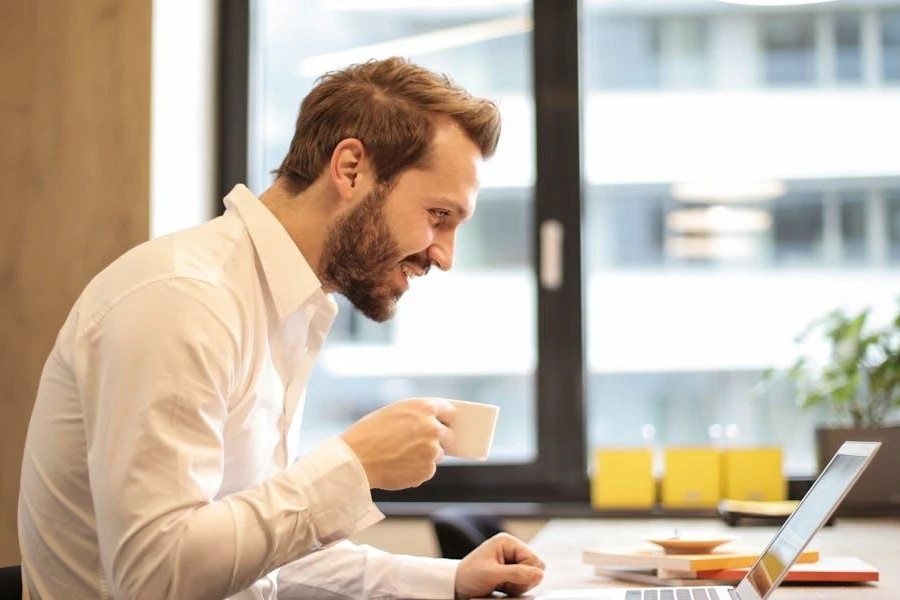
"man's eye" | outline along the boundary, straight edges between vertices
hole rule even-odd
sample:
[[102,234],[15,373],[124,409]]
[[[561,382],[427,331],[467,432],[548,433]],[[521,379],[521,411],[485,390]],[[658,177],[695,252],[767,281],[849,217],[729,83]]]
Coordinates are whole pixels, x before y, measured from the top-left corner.
[[432,209],[431,211],[432,215],[440,219],[446,218],[446,217],[450,216],[450,211],[443,209]]

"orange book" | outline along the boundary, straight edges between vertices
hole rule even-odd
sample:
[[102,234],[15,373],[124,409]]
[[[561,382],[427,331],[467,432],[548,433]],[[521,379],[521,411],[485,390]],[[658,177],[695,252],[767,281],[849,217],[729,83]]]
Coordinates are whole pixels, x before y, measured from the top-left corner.
[[[687,573],[695,573],[701,571],[721,570],[752,566],[761,553],[760,549],[743,549],[737,548],[717,549],[705,554],[674,554],[666,553],[660,548],[649,546],[585,549],[582,554],[583,563],[594,565],[629,567],[666,570]],[[798,559],[798,562],[815,562],[819,560],[819,550],[806,549]]]
[[[871,582],[879,580],[880,573],[875,567],[856,557],[822,557],[819,561],[812,563],[802,563],[793,565],[784,581],[803,582]],[[696,573],[696,578],[722,581],[738,581],[743,578],[750,567],[718,570],[701,570]]]
[[[660,586],[689,586],[735,584],[743,578],[749,567],[732,569],[702,571],[695,573],[685,573],[661,572],[655,569],[595,565],[595,574],[614,579],[647,585]],[[821,557],[819,561],[812,563],[797,563],[792,566],[786,578],[785,582],[812,583],[841,583],[878,582],[880,577],[879,570],[857,557]]]

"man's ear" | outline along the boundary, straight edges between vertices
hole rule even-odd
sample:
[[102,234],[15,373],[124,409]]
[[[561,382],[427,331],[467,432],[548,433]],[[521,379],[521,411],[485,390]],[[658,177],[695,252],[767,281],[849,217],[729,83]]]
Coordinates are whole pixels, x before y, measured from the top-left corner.
[[331,159],[329,172],[332,182],[342,199],[350,199],[359,194],[362,185],[366,177],[367,156],[365,147],[361,141],[355,138],[347,138],[338,143],[333,152]]

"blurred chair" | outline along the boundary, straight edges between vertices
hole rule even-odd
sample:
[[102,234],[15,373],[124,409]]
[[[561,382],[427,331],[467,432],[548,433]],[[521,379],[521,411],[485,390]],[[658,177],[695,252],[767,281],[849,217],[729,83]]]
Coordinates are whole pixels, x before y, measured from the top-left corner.
[[21,567],[19,565],[0,567],[0,600],[21,600],[22,596]]
[[441,509],[430,514],[428,518],[432,525],[435,533],[442,557],[446,558],[459,559],[463,558],[484,541],[497,534],[505,531],[502,520],[497,516],[458,509]]

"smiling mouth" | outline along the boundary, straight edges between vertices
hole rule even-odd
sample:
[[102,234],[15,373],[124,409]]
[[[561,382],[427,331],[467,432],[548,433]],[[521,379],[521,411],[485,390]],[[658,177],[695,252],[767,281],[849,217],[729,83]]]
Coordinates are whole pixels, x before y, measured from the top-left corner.
[[402,286],[404,292],[409,289],[412,281],[417,278],[424,277],[429,271],[429,265],[424,267],[412,261],[406,260],[399,265],[403,283]]
[[406,277],[409,282],[414,278],[423,276],[427,271],[419,269],[407,264],[401,264],[401,271]]

